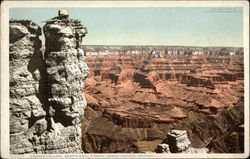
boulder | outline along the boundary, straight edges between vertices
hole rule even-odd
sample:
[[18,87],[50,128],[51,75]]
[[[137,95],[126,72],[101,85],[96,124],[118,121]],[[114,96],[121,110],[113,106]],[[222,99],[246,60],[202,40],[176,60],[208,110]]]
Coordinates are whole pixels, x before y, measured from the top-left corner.
[[167,144],[169,144],[171,152],[181,152],[186,150],[190,147],[189,146],[191,143],[188,137],[187,132],[186,130],[171,130],[167,135]]
[[156,147],[156,148],[155,152],[158,153],[170,153],[169,145],[164,143],[160,144]]

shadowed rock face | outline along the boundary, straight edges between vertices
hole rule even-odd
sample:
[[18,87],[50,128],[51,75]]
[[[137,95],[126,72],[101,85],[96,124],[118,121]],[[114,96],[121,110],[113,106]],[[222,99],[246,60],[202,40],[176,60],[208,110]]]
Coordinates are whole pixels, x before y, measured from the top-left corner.
[[84,109],[86,105],[86,101],[82,93],[84,85],[83,81],[88,73],[88,68],[84,60],[84,54],[82,49],[78,48],[81,42],[82,37],[87,33],[85,29],[78,20],[68,19],[64,10],[59,16],[47,21],[44,27],[46,49],[44,57],[40,50],[41,44],[39,37],[41,34],[41,28],[29,20],[10,20],[10,143],[11,145],[10,150],[12,154],[33,153],[82,153],[81,130],[81,120],[84,114]]

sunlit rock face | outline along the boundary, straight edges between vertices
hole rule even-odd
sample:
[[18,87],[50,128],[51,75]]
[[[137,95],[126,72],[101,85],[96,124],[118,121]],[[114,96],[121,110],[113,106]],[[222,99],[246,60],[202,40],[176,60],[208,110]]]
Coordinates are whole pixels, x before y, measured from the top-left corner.
[[190,146],[191,143],[187,134],[187,131],[183,130],[171,130],[167,135],[167,137],[162,143],[157,146],[155,152],[160,153],[207,153],[209,150],[206,148],[194,148]]
[[[83,80],[84,80],[88,73],[88,68],[84,60],[84,55],[83,50],[79,48],[83,37],[84,37],[87,32],[85,28],[81,25],[79,20],[69,19],[68,16],[67,11],[63,10],[59,10],[59,16],[47,21],[43,29],[45,36],[45,45],[46,49],[44,55],[45,59],[48,90],[48,104],[51,123],[51,129],[55,132],[65,136],[63,139],[66,145],[66,151],[73,153],[81,152],[81,120],[84,113],[84,109],[86,105],[86,101],[82,93],[84,86]],[[68,138],[71,141],[67,141]]]
[[47,113],[45,90],[44,91],[45,81],[45,64],[42,58],[42,54],[40,50],[41,44],[41,40],[38,38],[41,34],[41,28],[30,20],[15,20],[11,19],[9,22],[9,54],[10,94],[10,141],[10,152],[15,154],[26,153],[33,153],[35,150],[34,145],[31,141],[33,137],[44,132],[47,128],[47,121],[46,119]]
[[47,21],[44,27],[46,50],[44,54],[40,51],[41,45],[39,38],[41,34],[41,28],[30,20],[10,20],[10,51],[9,55],[10,59],[10,150],[13,154],[36,153],[82,153],[81,130],[81,122],[86,104],[86,101],[82,93],[84,85],[83,81],[88,73],[88,68],[84,60],[84,52],[79,48],[82,38],[87,33],[86,28],[83,27],[78,20],[69,19],[67,10],[60,10],[58,16]]

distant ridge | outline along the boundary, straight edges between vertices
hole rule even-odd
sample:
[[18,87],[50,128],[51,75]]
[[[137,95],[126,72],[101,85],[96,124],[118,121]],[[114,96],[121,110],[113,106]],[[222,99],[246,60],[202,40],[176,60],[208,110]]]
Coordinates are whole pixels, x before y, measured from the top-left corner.
[[239,47],[225,46],[186,46],[182,45],[184,46],[180,45],[81,45],[84,47],[90,47],[88,46],[97,47],[179,47],[194,48],[234,48],[243,49],[243,47]]

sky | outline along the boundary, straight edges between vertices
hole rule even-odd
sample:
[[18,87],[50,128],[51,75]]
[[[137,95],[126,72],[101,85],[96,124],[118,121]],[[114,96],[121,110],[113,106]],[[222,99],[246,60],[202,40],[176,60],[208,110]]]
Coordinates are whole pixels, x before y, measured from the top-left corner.
[[[239,7],[237,8],[221,7],[219,8],[211,7],[151,7],[140,8],[130,7],[118,8],[112,7],[114,8],[63,8],[68,10],[70,18],[79,19],[84,26],[87,27],[88,33],[83,40],[83,44],[88,45],[160,45],[195,46],[220,46],[243,47],[243,9]],[[10,18],[21,19],[30,19],[42,27],[45,23],[41,22],[56,16],[60,8],[11,8],[9,11]],[[44,37],[40,38],[44,41]]]

